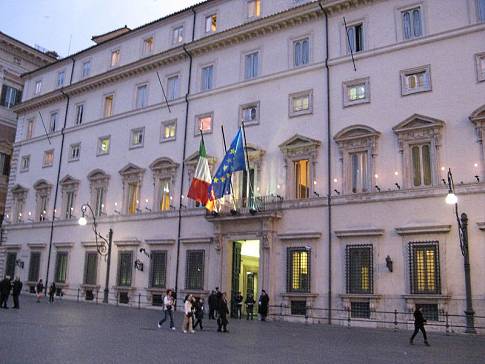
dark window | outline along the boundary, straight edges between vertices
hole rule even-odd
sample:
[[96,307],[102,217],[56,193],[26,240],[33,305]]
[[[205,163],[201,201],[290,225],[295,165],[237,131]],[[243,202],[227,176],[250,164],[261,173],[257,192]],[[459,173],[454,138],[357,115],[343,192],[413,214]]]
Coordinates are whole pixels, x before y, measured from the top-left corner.
[[127,304],[129,303],[129,299],[128,292],[119,292],[119,303],[123,304]]
[[5,275],[10,277],[12,279],[14,278],[16,265],[16,253],[8,253],[7,256],[6,264]]
[[151,279],[150,283],[151,287],[162,288],[166,288],[166,267],[167,253],[164,251],[156,251],[152,253]]
[[347,28],[348,40],[348,53],[353,52],[359,52],[363,50],[363,25],[361,24],[358,24],[350,26]]
[[291,301],[290,310],[291,308],[291,315],[301,315],[306,316],[306,301]]
[[440,294],[441,292],[439,253],[439,246],[437,241],[431,242],[409,242],[409,256],[410,272],[411,294]]
[[4,153],[0,153],[0,173],[5,176],[7,176],[9,175],[10,167],[10,160],[11,156]]
[[187,289],[202,290],[204,287],[204,264],[205,250],[188,250],[186,254],[186,275],[185,288]]
[[10,108],[21,102],[22,92],[19,90],[9,86],[3,84],[2,88],[2,92],[0,98],[0,105],[5,107]]
[[360,294],[373,294],[373,273],[372,250],[372,246],[368,245],[347,245],[346,250],[346,277],[347,293]]
[[163,296],[158,294],[157,296],[156,294],[152,296],[152,305],[155,306],[163,306]]
[[90,285],[96,285],[97,281],[97,253],[92,252],[94,253],[87,253],[86,255],[85,266],[84,283]]
[[39,252],[32,252],[30,256],[28,279],[29,282],[37,282],[39,278],[40,263],[41,253]]
[[437,321],[439,320],[439,316],[438,305],[436,304],[416,304],[416,308],[422,308],[423,317],[427,320],[432,321]]
[[287,248],[287,292],[310,292],[311,254],[310,250],[300,247],[298,248]]
[[68,256],[67,252],[58,252],[56,256],[56,261],[55,278],[55,282],[61,283],[65,283],[66,281],[67,267],[67,260]]
[[[132,252],[120,252],[119,256],[118,275],[118,286],[131,286],[132,280]],[[121,297],[120,300],[121,303]]]
[[370,317],[370,307],[369,302],[351,302],[351,317],[354,318],[362,318],[369,319]]

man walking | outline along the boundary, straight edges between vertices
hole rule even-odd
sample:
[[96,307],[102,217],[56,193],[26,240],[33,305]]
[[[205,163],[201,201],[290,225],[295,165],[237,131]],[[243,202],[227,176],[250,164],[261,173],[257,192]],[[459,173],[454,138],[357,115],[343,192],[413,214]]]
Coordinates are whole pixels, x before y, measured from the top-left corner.
[[264,289],[263,288],[261,295],[259,299],[259,312],[261,316],[261,321],[266,321],[266,318],[268,314],[269,302],[269,297]]
[[226,292],[222,293],[218,292],[218,317],[217,321],[218,327],[218,332],[228,332],[227,327],[228,322],[227,317],[228,312],[229,314],[228,304],[227,306]]
[[216,302],[217,298],[214,290],[212,290],[211,293],[208,298],[209,314],[209,320],[214,319],[215,319],[214,312],[215,312]]
[[8,298],[10,294],[11,286],[10,276],[6,276],[0,283],[0,304],[1,308],[8,309],[7,302],[8,302]]
[[415,321],[414,323],[415,329],[410,339],[410,345],[414,345],[413,341],[419,331],[421,331],[423,335],[424,341],[425,346],[430,346],[428,342],[426,332],[424,326],[426,322],[426,321],[423,316],[422,311],[422,307],[417,306],[414,312],[414,317]]
[[12,294],[14,306],[12,307],[15,309],[19,309],[19,296],[21,292],[22,286],[23,286],[21,280],[20,282],[20,278],[17,276],[12,286]]
[[175,328],[173,320],[173,316],[174,302],[172,290],[168,289],[166,293],[166,295],[163,300],[164,314],[165,314],[163,319],[162,320],[158,322],[158,328],[160,328],[167,319],[167,315],[170,319],[170,328],[175,331]]

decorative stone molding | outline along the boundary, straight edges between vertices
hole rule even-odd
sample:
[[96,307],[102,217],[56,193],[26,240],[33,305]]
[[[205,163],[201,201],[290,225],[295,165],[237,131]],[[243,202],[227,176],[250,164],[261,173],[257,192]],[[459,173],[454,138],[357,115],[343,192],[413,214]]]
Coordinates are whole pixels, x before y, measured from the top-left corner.
[[451,225],[423,225],[419,226],[412,226],[400,227],[396,227],[395,230],[397,234],[402,236],[409,235],[426,234],[449,233],[451,230]]
[[138,189],[138,195],[140,192],[143,180],[145,169],[142,168],[132,163],[128,163],[125,167],[122,168],[119,172],[122,178],[123,194],[123,202],[122,206],[124,215],[128,213],[129,206],[129,190],[128,186],[131,184],[136,184]]
[[[103,170],[99,169],[94,169],[89,173],[87,177],[90,183],[90,196],[91,206],[96,207],[96,201],[97,189],[102,188],[104,192],[104,196],[108,195],[107,194],[110,177],[110,175],[106,174]],[[102,212],[104,212],[104,208],[102,208]]]
[[[82,241],[81,244],[84,248],[96,248],[97,246],[96,241]],[[103,243],[102,242],[98,242],[98,245],[103,245]]]
[[[46,180],[42,179],[36,182],[33,187],[36,191],[36,221],[42,221],[47,219],[49,203],[52,186]],[[44,198],[45,200],[45,206],[43,206]]]
[[175,239],[157,238],[151,238],[149,239],[145,239],[145,243],[149,245],[149,246],[168,245],[173,245],[177,242],[176,241]]
[[8,251],[19,250],[21,250],[22,246],[22,244],[8,244],[8,243],[4,245],[3,244],[3,248]]
[[13,203],[11,207],[12,214],[11,218],[11,222],[18,223],[22,222],[22,216],[24,207],[27,197],[28,189],[18,184],[16,184],[11,190],[12,195]]
[[289,232],[285,233],[282,233],[277,235],[280,241],[281,240],[301,240],[316,239],[320,239],[321,235],[321,232]]
[[161,183],[163,179],[170,179],[169,186],[170,184],[169,190],[170,196],[174,190],[174,186],[176,174],[179,164],[175,162],[171,159],[166,157],[162,157],[157,159],[150,164],[149,168],[151,169],[153,176],[154,193],[153,196],[152,211],[160,211],[160,202],[162,197],[161,192]]
[[180,238],[180,243],[183,244],[210,244],[212,243],[214,239],[211,237],[198,237],[194,238]]
[[358,228],[354,229],[336,230],[334,231],[335,235],[339,238],[354,237],[375,237],[384,235],[384,229],[374,228]]
[[71,249],[74,245],[74,243],[72,242],[54,242],[53,244],[58,250],[61,249]]
[[31,249],[45,249],[47,245],[46,243],[37,243],[31,242],[33,243],[27,243],[27,246]]
[[76,179],[69,175],[67,175],[59,181],[62,189],[61,191],[62,197],[62,210],[61,215],[64,219],[67,215],[67,210],[68,206],[67,205],[68,199],[67,194],[72,192],[74,194],[72,203],[72,207],[74,208],[78,190],[79,188],[80,181]]
[[434,295],[407,294],[401,296],[405,301],[408,312],[413,312],[416,304],[421,304],[425,303],[434,304],[438,304],[438,311],[443,312],[449,311],[447,309],[448,302],[451,298],[451,296],[447,295],[438,294]]
[[484,141],[485,135],[485,104],[474,111],[472,113],[469,117],[470,121],[474,124],[475,128],[476,138],[477,136],[477,142],[480,146],[480,177],[485,180],[485,145]]
[[114,243],[117,247],[136,247],[140,245],[141,243],[141,241],[135,238],[124,238],[126,239],[115,240]]
[[339,294],[340,298],[341,298],[344,309],[349,310],[351,309],[351,303],[354,302],[369,302],[369,308],[371,312],[375,312],[377,303],[382,297],[382,295],[372,294]]

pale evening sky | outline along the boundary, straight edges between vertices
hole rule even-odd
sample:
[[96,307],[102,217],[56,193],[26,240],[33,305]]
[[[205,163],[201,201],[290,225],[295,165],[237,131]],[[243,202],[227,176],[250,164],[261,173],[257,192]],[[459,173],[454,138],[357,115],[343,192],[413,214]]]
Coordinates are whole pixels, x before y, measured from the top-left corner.
[[[109,31],[126,25],[132,29],[200,2],[203,0],[0,0],[0,31],[32,46],[39,45],[50,50],[54,50],[63,57],[81,50],[94,44],[91,40],[91,36],[105,33]],[[70,38],[71,45],[69,50]]]

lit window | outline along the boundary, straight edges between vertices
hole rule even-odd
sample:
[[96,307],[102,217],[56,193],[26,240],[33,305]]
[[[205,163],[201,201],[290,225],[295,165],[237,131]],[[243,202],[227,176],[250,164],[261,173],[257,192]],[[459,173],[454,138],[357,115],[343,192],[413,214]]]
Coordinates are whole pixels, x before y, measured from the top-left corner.
[[20,165],[20,169],[23,173],[24,172],[29,170],[30,162],[30,155],[26,156],[22,156]]
[[139,129],[135,129],[131,130],[130,146],[131,148],[142,147],[144,142],[144,128],[137,128]]
[[422,27],[422,18],[421,9],[422,8],[418,7],[401,12],[403,28],[403,38],[406,40],[415,38],[423,36]]
[[347,293],[352,294],[373,294],[373,277],[372,254],[372,246],[368,245],[346,245],[346,273]]
[[172,38],[172,43],[173,45],[178,44],[183,42],[184,38],[184,28],[183,26],[179,26],[173,29]]
[[311,252],[305,248],[287,248],[287,257],[288,261],[287,264],[288,274],[287,283],[287,292],[299,292],[310,293],[310,260]]
[[401,92],[403,96],[406,95],[422,92],[431,91],[431,82],[430,67],[428,64],[427,66],[423,66],[412,69],[401,71],[401,85],[402,89]]
[[62,87],[64,85],[65,75],[65,71],[62,71],[57,74],[57,87]]
[[257,17],[259,17],[261,13],[261,1],[259,0],[248,0],[248,18]]
[[149,38],[144,39],[143,44],[143,53],[144,55],[148,55],[152,53],[153,51],[154,44],[154,40],[153,37],[149,37]]
[[344,98],[343,103],[344,107],[370,102],[369,87],[369,78],[365,78],[349,81],[343,82],[343,88]]
[[259,58],[259,52],[253,52],[255,53],[247,54],[245,57],[245,68],[244,77],[246,80],[254,78],[258,76]]
[[162,123],[162,129],[161,134],[162,132],[161,140],[162,142],[167,141],[175,140],[176,136],[176,121],[168,121],[170,122],[166,122]]
[[209,90],[213,88],[213,76],[214,66],[212,65],[208,65],[210,66],[203,67],[201,71],[202,77],[201,91]]
[[87,62],[83,62],[82,67],[82,78],[85,78],[89,76],[90,74],[91,66],[91,62],[89,61],[85,61]]
[[32,138],[33,136],[34,123],[34,119],[29,119],[27,122],[26,134],[26,138],[27,140]]
[[98,146],[97,155],[101,155],[108,154],[110,150],[110,137],[108,136],[106,137],[102,137],[98,139]]
[[174,75],[176,76],[172,76],[167,79],[167,99],[170,101],[176,99],[179,95],[179,75]]
[[76,125],[80,125],[82,123],[84,110],[84,104],[79,104],[77,105],[76,106],[76,122],[75,120]]
[[410,272],[411,294],[441,294],[439,252],[438,242],[434,242],[417,242],[409,243],[409,258],[411,267]]
[[215,14],[208,16],[205,19],[205,32],[208,33],[212,32],[216,32],[217,28],[217,15]]
[[147,105],[147,85],[142,85],[137,87],[136,96],[136,107],[137,109],[146,107]]
[[105,187],[97,187],[95,190],[95,215],[97,216],[101,216],[104,210],[104,201],[105,191]]
[[40,94],[42,86],[42,82],[43,81],[39,80],[35,82],[35,87],[34,94],[36,95]]
[[291,117],[308,114],[312,114],[312,91],[299,92],[301,93],[291,94],[289,97],[290,100],[289,104],[289,116]]
[[210,114],[206,115],[198,116],[196,126],[195,135],[199,135],[201,130],[203,134],[212,132],[212,124],[213,118],[212,114]]
[[54,112],[50,114],[50,121],[49,128],[49,132],[52,133],[56,131],[57,117],[58,116],[57,112]]
[[74,144],[70,145],[69,161],[76,161],[80,159],[80,147],[81,147],[80,143],[76,143],[78,144]]
[[113,104],[114,96],[112,95],[107,95],[109,96],[105,96],[104,105],[104,117],[108,117],[112,116],[113,110]]
[[353,54],[354,53],[362,51],[364,49],[363,32],[363,23],[358,23],[360,24],[355,24],[347,27],[347,39],[345,40],[347,44],[347,53],[350,54],[352,50]]
[[10,108],[21,102],[22,94],[23,93],[19,90],[4,84],[3,86],[2,84],[2,90],[0,98],[0,105]]
[[65,219],[70,219],[73,217],[74,203],[75,192],[73,191],[69,191],[65,192],[65,208],[64,215]]
[[309,160],[300,160],[298,161],[294,161],[295,181],[295,188],[296,186],[295,195],[296,199],[304,199],[309,198],[309,194],[310,186],[309,182],[310,178],[309,173]]
[[240,120],[246,124],[247,125],[260,122],[259,121],[259,102],[248,104],[240,106]]
[[308,64],[309,62],[309,40],[308,38],[304,38],[293,42],[294,62],[294,66],[296,67]]
[[365,151],[365,152],[350,153],[351,166],[351,173],[352,193],[369,192],[369,184],[368,161],[367,157],[369,152]]
[[113,67],[119,64],[120,58],[120,50],[114,50],[116,51],[112,51],[111,56],[111,67]]
[[170,182],[171,182],[170,178],[165,178],[160,180],[159,201],[159,211],[168,211],[170,208],[171,201],[170,200]]
[[49,167],[53,165],[54,155],[54,150],[44,151],[43,162],[43,167]]
[[139,202],[139,197],[140,187],[139,183],[128,183],[128,206],[127,210],[128,214],[132,215],[137,213]]
[[422,145],[412,145],[411,150],[413,178],[413,187],[426,186],[432,186],[431,160],[430,149],[430,144],[424,144]]

